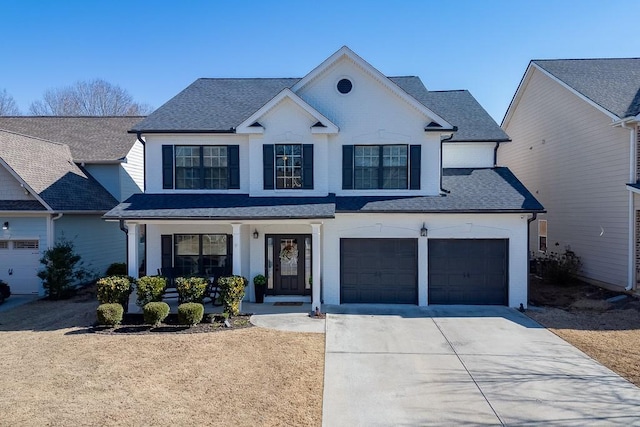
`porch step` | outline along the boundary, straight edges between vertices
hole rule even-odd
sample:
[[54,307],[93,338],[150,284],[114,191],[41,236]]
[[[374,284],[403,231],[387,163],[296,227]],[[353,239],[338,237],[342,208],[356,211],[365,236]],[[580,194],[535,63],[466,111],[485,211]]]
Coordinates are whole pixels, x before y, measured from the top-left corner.
[[286,302],[296,302],[311,303],[311,296],[299,296],[293,295],[289,296],[285,295],[273,296],[266,296],[265,294],[264,301],[265,303]]

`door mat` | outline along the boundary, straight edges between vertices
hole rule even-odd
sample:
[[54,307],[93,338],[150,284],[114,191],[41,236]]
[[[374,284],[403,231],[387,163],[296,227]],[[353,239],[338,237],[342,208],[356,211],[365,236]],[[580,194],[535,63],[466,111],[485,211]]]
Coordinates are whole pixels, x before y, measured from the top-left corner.
[[274,306],[302,306],[303,304],[303,302],[276,302],[275,301]]

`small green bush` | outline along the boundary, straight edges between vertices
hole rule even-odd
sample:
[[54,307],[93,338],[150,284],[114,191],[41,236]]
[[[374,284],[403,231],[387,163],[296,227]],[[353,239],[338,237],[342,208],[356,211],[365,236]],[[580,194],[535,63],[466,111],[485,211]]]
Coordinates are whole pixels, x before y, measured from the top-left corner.
[[204,313],[204,307],[201,303],[188,302],[178,305],[178,320],[180,324],[192,326],[200,323],[203,317]]
[[582,265],[581,259],[567,246],[564,253],[549,252],[537,258],[538,272],[546,281],[551,282],[557,285],[570,285],[580,270]]
[[150,302],[143,306],[143,314],[144,320],[146,324],[150,324],[156,327],[163,321],[164,321],[170,312],[170,308],[168,304],[164,302]]
[[38,277],[43,280],[44,291],[47,298],[54,300],[69,298],[73,295],[75,288],[75,284],[89,277],[91,273],[83,267],[83,263],[80,256],[76,253],[72,242],[62,238],[54,246],[46,250],[40,260],[44,268],[37,273]]
[[97,282],[97,294],[98,300],[101,304],[116,303],[122,304],[127,302],[130,295],[133,289],[131,278],[127,276],[110,276],[99,279]]
[[124,310],[121,304],[115,303],[106,303],[98,306],[97,311],[97,316],[98,324],[101,325],[114,326],[120,324],[123,318]]
[[220,289],[224,312],[229,314],[231,316],[235,316],[239,314],[240,304],[245,294],[245,288],[248,283],[247,279],[241,276],[229,276],[227,277],[220,277],[217,282]]
[[143,307],[148,303],[162,301],[163,292],[166,286],[166,278],[159,276],[144,276],[136,281],[136,285],[137,299],[136,304],[141,307]]
[[202,303],[207,286],[207,282],[206,279],[199,277],[178,277],[176,280],[176,289],[178,293],[180,303],[190,303],[188,302]]
[[107,269],[105,275],[106,276],[125,276],[128,274],[127,267],[126,263],[112,263]]

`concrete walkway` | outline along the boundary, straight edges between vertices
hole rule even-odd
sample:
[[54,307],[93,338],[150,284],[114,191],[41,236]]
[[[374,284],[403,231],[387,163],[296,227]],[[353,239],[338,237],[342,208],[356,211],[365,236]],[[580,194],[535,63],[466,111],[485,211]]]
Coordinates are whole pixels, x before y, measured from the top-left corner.
[[640,425],[640,389],[620,377],[517,311],[500,307],[449,307],[424,309],[398,306],[341,306],[331,308],[336,314],[327,315],[323,425],[332,427],[343,426],[486,425]]

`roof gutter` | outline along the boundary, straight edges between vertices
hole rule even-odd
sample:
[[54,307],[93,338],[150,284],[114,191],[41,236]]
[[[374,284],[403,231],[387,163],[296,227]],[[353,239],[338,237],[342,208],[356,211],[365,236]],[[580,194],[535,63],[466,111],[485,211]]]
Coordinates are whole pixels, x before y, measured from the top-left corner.
[[205,134],[210,133],[233,134],[237,133],[235,128],[231,128],[227,130],[187,130],[179,130],[175,129],[161,130],[129,130],[128,133],[133,134],[143,134],[141,133],[150,134]]

